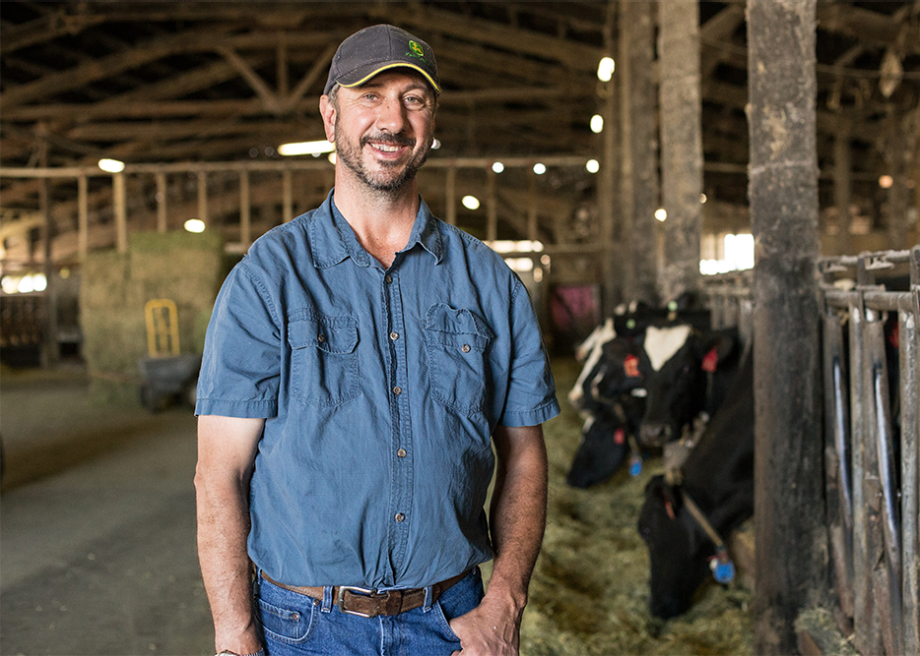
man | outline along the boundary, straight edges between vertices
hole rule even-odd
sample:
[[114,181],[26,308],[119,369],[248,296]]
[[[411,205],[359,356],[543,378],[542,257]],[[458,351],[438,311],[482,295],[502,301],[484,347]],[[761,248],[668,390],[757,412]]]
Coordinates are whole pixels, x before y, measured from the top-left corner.
[[[337,145],[335,186],[322,206],[261,237],[229,276],[218,297],[207,338],[198,392],[199,458],[196,476],[200,562],[215,624],[216,646],[226,654],[452,654],[516,654],[528,585],[545,526],[546,456],[540,424],[559,413],[550,372],[526,289],[495,253],[468,235],[435,219],[419,196],[415,175],[430,153],[440,86],[434,54],[425,42],[391,25],[376,25],[346,38],[334,58],[320,107],[327,137]],[[494,464],[492,444],[498,457],[489,527],[483,507]],[[494,556],[493,572],[484,597],[478,565]],[[256,602],[252,603],[251,561],[255,567]]]

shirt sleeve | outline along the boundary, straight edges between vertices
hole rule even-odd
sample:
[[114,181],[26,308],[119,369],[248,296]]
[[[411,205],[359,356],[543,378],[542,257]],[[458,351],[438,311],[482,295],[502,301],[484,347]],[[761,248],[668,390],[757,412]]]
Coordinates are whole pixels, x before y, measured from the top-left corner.
[[510,427],[532,426],[540,424],[558,415],[560,410],[548,357],[543,342],[538,322],[526,289],[520,281],[516,279],[516,287],[512,296],[511,309],[512,338],[510,376],[507,399],[501,421],[502,425]]
[[220,290],[207,331],[197,392],[196,415],[214,415],[244,418],[269,418],[277,416],[280,373],[280,329],[267,290],[248,268],[245,259],[233,269]]

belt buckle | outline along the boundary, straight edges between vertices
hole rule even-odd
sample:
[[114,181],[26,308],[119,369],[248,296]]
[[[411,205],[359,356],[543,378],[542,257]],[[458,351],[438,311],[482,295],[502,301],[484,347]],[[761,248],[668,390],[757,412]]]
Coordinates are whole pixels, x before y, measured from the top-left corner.
[[336,603],[339,607],[340,611],[344,613],[361,617],[368,618],[376,616],[352,610],[345,609],[345,592],[349,591],[370,597],[374,594],[375,590],[352,586],[339,586],[337,593]]

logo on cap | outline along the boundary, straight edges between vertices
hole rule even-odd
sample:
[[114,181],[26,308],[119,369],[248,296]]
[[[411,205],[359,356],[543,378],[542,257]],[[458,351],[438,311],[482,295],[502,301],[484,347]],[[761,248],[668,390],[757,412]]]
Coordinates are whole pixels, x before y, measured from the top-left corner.
[[424,55],[424,51],[422,47],[414,40],[409,40],[409,48],[411,52],[406,53],[406,55],[411,57],[415,57],[425,62]]

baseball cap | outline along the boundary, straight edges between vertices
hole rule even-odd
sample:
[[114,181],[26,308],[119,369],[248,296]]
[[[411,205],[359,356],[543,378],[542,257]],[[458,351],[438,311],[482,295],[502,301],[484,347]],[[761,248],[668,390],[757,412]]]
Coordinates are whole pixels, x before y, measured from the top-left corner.
[[386,24],[379,24],[360,30],[343,41],[334,55],[323,94],[328,94],[335,83],[348,88],[358,86],[383,71],[394,68],[411,68],[422,74],[437,94],[441,92],[433,50],[427,43],[400,28]]

